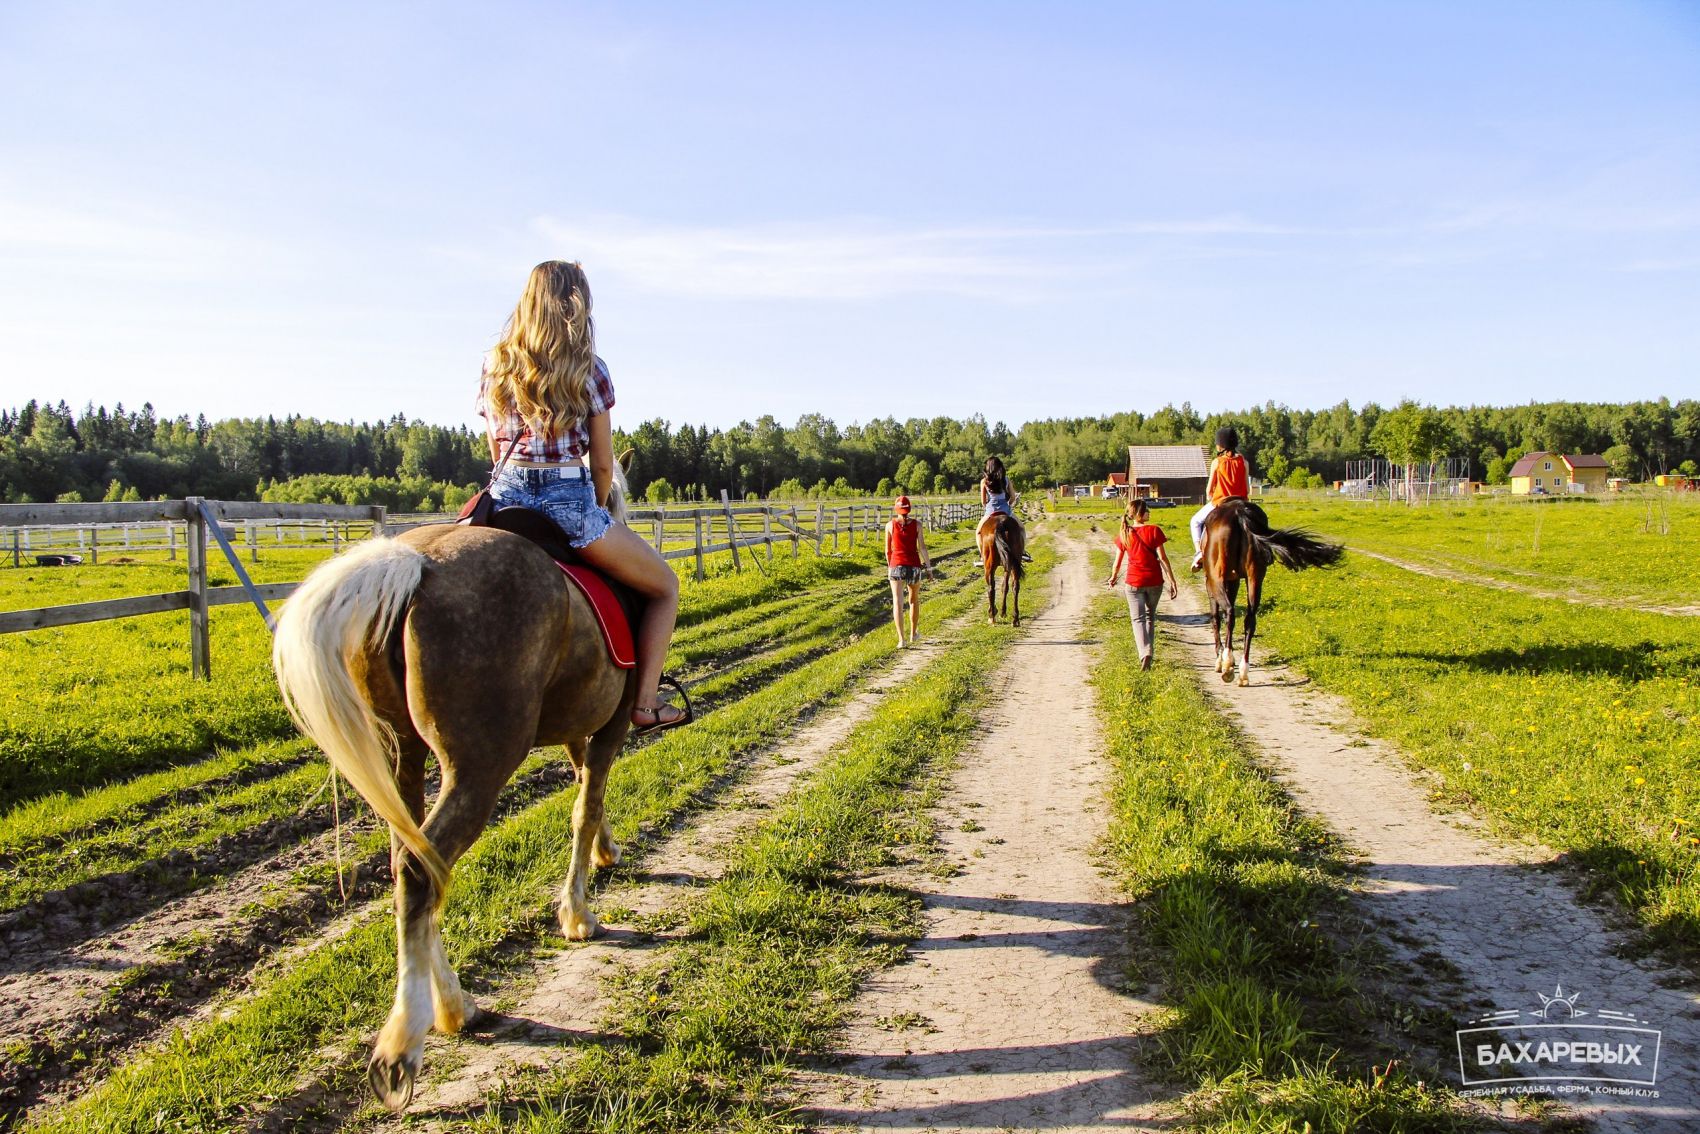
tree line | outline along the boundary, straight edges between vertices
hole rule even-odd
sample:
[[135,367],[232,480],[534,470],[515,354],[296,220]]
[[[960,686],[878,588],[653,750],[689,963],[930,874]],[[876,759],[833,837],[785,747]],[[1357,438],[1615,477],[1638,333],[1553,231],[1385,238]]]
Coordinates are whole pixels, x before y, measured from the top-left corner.
[[[738,498],[971,491],[989,455],[1003,458],[1016,485],[1030,488],[1097,481],[1125,468],[1127,445],[1208,444],[1220,425],[1234,425],[1257,477],[1300,486],[1345,478],[1348,462],[1381,455],[1401,462],[1445,456],[1464,458],[1474,478],[1502,482],[1518,455],[1535,450],[1602,454],[1616,474],[1639,480],[1700,463],[1700,401],[1662,399],[1618,404],[1555,402],[1506,407],[1338,406],[1321,410],[1291,409],[1271,402],[1246,410],[1201,414],[1188,403],[1159,410],[1028,422],[1015,430],[983,418],[879,419],[842,427],[815,413],[787,427],[768,415],[724,429],[653,419],[615,433],[616,449],[636,448],[631,484],[635,498],[653,501],[715,499],[723,488]],[[89,406],[80,411],[33,401],[18,409],[0,410],[0,498],[7,502],[207,497],[384,504],[396,511],[434,511],[457,506],[489,475],[488,446],[480,433],[395,417],[378,423],[337,423],[308,418],[159,419],[150,404],[137,411]]]

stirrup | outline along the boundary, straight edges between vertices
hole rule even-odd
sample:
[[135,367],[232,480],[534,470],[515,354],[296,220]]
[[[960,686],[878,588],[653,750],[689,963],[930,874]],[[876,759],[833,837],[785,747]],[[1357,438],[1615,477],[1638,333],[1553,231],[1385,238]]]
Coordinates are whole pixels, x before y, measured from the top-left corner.
[[682,715],[676,719],[667,721],[661,719],[660,713],[664,703],[660,702],[653,706],[632,705],[632,711],[650,714],[654,722],[646,726],[633,726],[632,735],[640,737],[691,723],[694,719],[694,711],[688,694],[680,682],[671,675],[663,674],[658,682],[658,697],[661,688],[671,688],[677,695],[683,706],[672,706],[682,709]]

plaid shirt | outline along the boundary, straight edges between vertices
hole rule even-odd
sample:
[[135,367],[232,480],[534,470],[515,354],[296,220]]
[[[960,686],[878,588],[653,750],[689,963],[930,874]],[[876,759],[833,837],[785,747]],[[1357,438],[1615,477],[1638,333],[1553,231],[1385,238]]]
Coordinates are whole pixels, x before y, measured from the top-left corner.
[[515,439],[520,438],[509,459],[537,463],[554,464],[585,458],[589,447],[588,418],[610,411],[615,403],[615,394],[605,362],[599,356],[594,358],[594,364],[587,385],[588,408],[584,418],[570,423],[553,434],[539,437],[516,412],[496,413],[489,403],[490,383],[487,358],[481,376],[477,412],[489,421],[489,431],[497,443],[497,461]]

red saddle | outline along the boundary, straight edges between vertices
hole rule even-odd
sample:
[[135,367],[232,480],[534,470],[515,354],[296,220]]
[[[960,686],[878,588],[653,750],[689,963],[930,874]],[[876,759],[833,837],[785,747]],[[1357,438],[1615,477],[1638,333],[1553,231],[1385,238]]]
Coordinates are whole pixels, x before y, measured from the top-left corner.
[[631,628],[639,612],[640,598],[628,588],[611,581],[599,572],[579,561],[559,527],[544,514],[531,509],[510,506],[496,509],[488,515],[487,525],[471,518],[461,521],[472,526],[491,526],[529,539],[552,557],[568,580],[580,590],[594,611],[612,662],[621,669],[633,669],[636,663],[635,644]]

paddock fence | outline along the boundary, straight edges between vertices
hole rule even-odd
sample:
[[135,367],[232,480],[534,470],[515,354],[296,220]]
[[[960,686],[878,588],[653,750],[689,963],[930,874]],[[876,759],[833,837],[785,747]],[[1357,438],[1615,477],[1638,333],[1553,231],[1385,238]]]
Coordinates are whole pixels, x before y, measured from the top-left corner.
[[[0,562],[15,569],[82,565],[176,562],[181,552],[187,573],[184,590],[0,612],[0,635],[181,610],[189,610],[191,671],[198,678],[210,678],[210,607],[249,602],[270,627],[269,603],[289,597],[300,582],[253,583],[242,562],[260,563],[268,551],[336,550],[376,534],[393,534],[455,519],[448,514],[390,516],[383,506],[220,501],[191,497],[177,501],[0,505]],[[878,535],[891,515],[885,502],[733,504],[723,493],[719,504],[685,504],[628,509],[627,523],[669,561],[690,560],[695,578],[706,578],[708,556],[730,552],[735,571],[743,571],[745,552],[755,570],[774,558],[776,545],[799,557],[805,546],[816,555],[839,555]],[[979,517],[979,503],[968,499],[917,500],[913,515],[932,531]],[[208,586],[208,544],[218,547],[240,581],[238,586]]]

